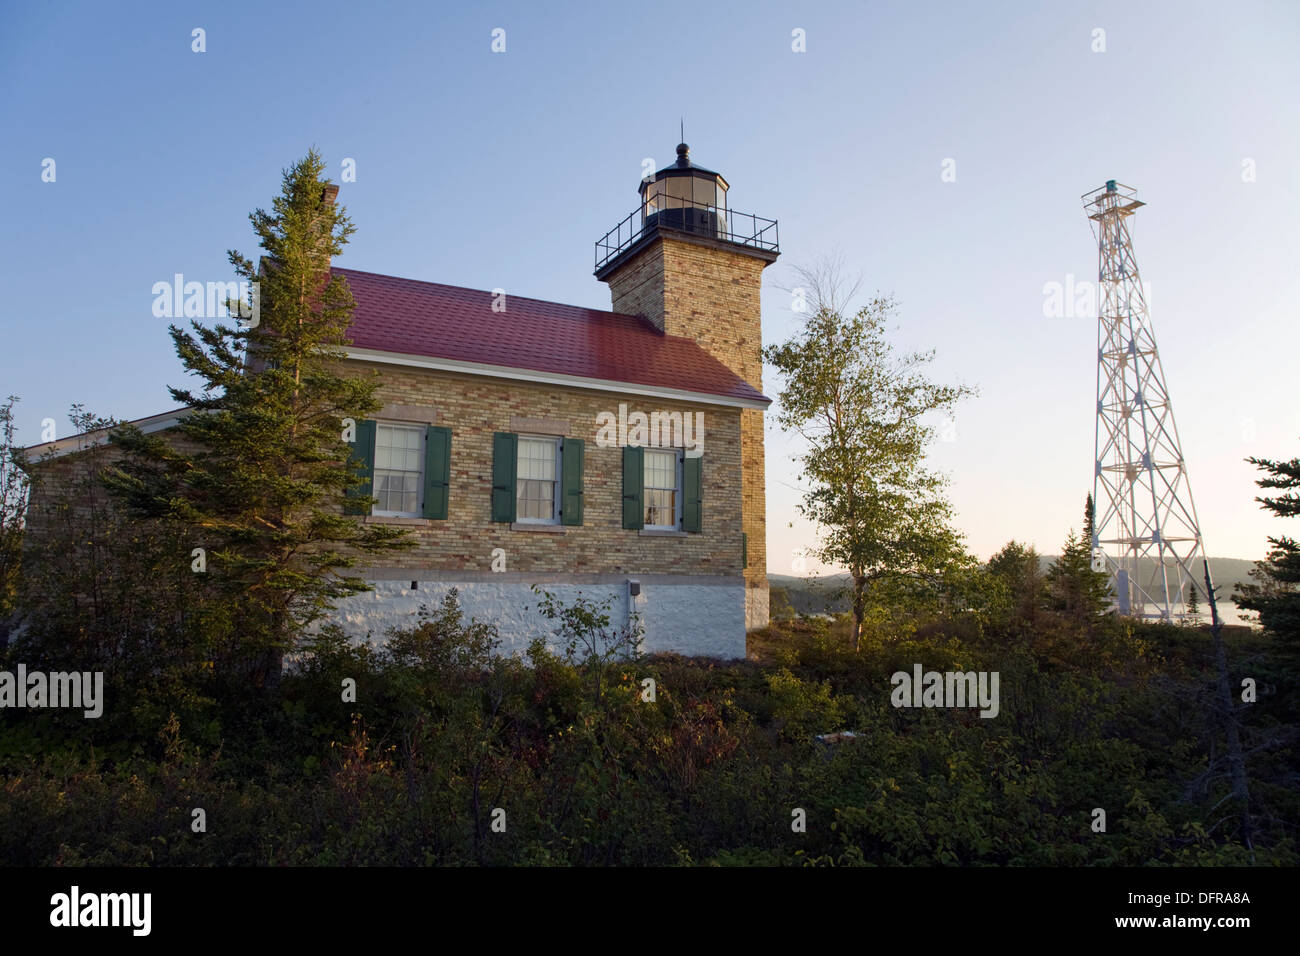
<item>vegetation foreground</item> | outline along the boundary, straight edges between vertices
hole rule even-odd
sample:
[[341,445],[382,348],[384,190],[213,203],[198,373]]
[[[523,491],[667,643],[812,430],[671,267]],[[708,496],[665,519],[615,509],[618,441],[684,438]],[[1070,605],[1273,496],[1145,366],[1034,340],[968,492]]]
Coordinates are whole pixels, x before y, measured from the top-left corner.
[[[0,738],[0,860],[15,865],[1118,865],[1295,864],[1294,821],[1300,818],[1288,724],[1294,724],[1295,697],[1265,695],[1245,716],[1254,811],[1253,851],[1240,843],[1211,708],[1210,637],[1204,630],[1165,625],[1133,626],[1105,617],[1082,623],[1066,612],[1001,600],[957,613],[877,611],[853,652],[848,621],[787,620],[753,636],[749,663],[627,656],[599,606],[552,607],[559,643],[553,651],[536,642],[526,660],[494,656],[494,629],[463,619],[454,595],[382,646],[355,645],[326,629],[273,691],[206,686],[185,715],[132,705],[126,687],[111,688],[104,719],[88,722],[61,712],[5,712]],[[926,669],[1001,672],[1000,715],[983,720],[976,709],[899,709],[890,705],[890,675],[921,662]],[[1235,657],[1246,660],[1262,692],[1294,685],[1268,636],[1242,629],[1231,636]],[[816,737],[840,729],[854,732],[828,743]],[[1098,807],[1106,813],[1105,832],[1095,829]]]

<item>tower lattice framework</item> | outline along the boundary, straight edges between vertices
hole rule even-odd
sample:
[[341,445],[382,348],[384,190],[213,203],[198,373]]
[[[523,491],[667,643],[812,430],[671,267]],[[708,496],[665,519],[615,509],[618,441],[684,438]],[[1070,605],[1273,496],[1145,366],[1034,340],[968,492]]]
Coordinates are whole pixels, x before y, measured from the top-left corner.
[[1099,321],[1094,496],[1096,513],[1092,545],[1095,568],[1107,570],[1120,614],[1171,620],[1185,615],[1185,601],[1203,566],[1204,550],[1186,468],[1127,220],[1142,205],[1133,189],[1111,181],[1081,198],[1099,244]]

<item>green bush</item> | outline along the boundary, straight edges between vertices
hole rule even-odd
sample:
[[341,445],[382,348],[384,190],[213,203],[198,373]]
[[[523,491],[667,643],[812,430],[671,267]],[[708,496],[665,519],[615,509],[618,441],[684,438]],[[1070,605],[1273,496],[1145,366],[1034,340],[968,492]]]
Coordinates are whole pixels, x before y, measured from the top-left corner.
[[[764,660],[729,663],[636,653],[596,603],[550,603],[556,639],[535,642],[522,658],[499,656],[495,629],[466,619],[454,593],[378,646],[354,643],[330,627],[313,635],[273,696],[223,690],[206,716],[165,718],[151,738],[102,741],[46,713],[6,711],[0,716],[0,860],[15,865],[1027,865],[1236,865],[1251,862],[1209,760],[1222,749],[1207,701],[1207,637],[1185,627],[1086,625],[1038,608],[1034,625],[974,623],[968,614],[920,613],[893,634],[869,630],[855,652],[842,622],[793,621],[758,636]],[[1287,822],[1300,815],[1293,753],[1283,747],[1252,746],[1255,863],[1289,865],[1298,859]],[[928,670],[998,670],[1002,712],[990,721],[973,710],[892,708],[890,674],[919,663]],[[1285,738],[1288,724],[1262,706],[1244,716],[1248,743]],[[1271,639],[1255,634],[1238,645],[1265,687],[1276,671]],[[1092,811],[1107,810],[1107,832],[1092,832]],[[194,809],[206,811],[207,832],[192,831]],[[815,735],[846,729],[855,735],[817,743]],[[807,832],[791,829],[801,810]]]

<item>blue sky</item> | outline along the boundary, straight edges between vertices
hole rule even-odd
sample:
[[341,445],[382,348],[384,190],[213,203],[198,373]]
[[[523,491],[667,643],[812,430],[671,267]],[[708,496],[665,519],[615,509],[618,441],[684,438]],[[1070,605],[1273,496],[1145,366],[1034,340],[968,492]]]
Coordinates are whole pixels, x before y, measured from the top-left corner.
[[[129,419],[171,407],[165,386],[184,380],[150,290],[177,272],[201,281],[230,278],[226,249],[257,252],[246,214],[278,193],[281,170],[315,144],[338,177],[344,157],[356,160],[357,179],[339,194],[359,229],[339,265],[608,309],[609,289],[593,278],[593,242],[634,207],[643,158],[670,162],[683,116],[693,158],[729,178],[732,208],[779,220],[783,257],[764,274],[764,339],[772,343],[793,333],[792,267],[838,253],[865,286],[899,298],[899,346],[938,349],[934,376],[980,387],[957,414],[955,440],[936,444],[932,461],[952,477],[951,495],[971,549],[984,557],[1013,537],[1055,552],[1092,486],[1096,319],[1045,317],[1044,284],[1094,279],[1097,253],[1078,196],[1112,177],[1136,187],[1147,204],[1134,221],[1135,240],[1208,551],[1218,556],[1261,557],[1267,535],[1290,530],[1258,509],[1250,456],[1293,457],[1300,431],[1296,399],[1300,241],[1300,5],[1172,3],[698,3],[584,4],[6,4],[0,43],[0,255],[5,281],[0,392],[19,394],[20,441],[34,443],[47,416],[66,434],[69,404]],[[793,444],[768,430],[769,571],[786,574],[813,532],[798,517]],[[206,53],[191,51],[193,28],[206,30]],[[506,52],[491,52],[492,29],[505,29]],[[806,32],[806,53],[791,50],[794,29]],[[55,159],[56,181],[42,182],[44,158]],[[956,181],[941,180],[943,160],[955,160]],[[1105,30],[1105,52],[1093,52],[1095,29]]]

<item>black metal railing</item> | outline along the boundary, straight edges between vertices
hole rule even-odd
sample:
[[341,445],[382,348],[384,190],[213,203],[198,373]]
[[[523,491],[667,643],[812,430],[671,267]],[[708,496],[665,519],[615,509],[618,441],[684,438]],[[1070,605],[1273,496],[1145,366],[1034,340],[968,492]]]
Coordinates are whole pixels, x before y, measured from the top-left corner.
[[663,228],[709,237],[771,252],[779,252],[778,222],[750,214],[740,213],[725,208],[673,197],[659,193],[648,197],[645,202],[595,243],[595,269],[599,270],[654,229]]

